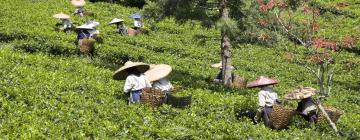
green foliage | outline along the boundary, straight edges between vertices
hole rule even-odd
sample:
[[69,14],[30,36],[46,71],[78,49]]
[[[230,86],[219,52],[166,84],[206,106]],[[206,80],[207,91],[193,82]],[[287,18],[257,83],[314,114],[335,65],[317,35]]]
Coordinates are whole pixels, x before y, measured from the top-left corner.
[[[186,20],[179,25],[176,18],[167,18],[152,25],[149,34],[134,37],[122,36],[114,32],[115,27],[104,25],[115,17],[124,18],[126,25],[131,25],[131,20],[125,17],[139,9],[106,3],[87,3],[86,9],[97,14],[95,19],[102,24],[98,27],[104,40],[102,44],[96,43],[95,55],[91,60],[78,55],[78,46],[73,43],[77,35],[72,32],[68,33],[56,32],[53,28],[58,21],[50,16],[61,11],[69,14],[74,11],[68,0],[38,0],[34,1],[12,0],[4,0],[0,9],[0,40],[5,43],[0,43],[0,122],[1,128],[0,137],[4,139],[54,139],[58,138],[71,139],[154,139],[158,138],[169,139],[322,139],[335,139],[358,138],[360,113],[359,96],[359,55],[352,52],[345,52],[339,55],[339,59],[335,66],[336,72],[332,96],[326,100],[323,104],[335,106],[345,112],[337,124],[344,137],[335,137],[327,125],[321,126],[307,127],[300,118],[295,119],[288,130],[274,131],[266,128],[261,124],[255,125],[247,118],[237,119],[235,113],[237,109],[244,109],[255,110],[258,89],[250,90],[228,89],[211,83],[213,77],[217,74],[218,70],[210,68],[210,64],[220,61],[218,57],[220,43],[219,38],[220,32],[213,28],[203,28],[200,21]],[[112,72],[127,60],[142,61],[149,63],[166,63],[173,66],[173,71],[169,77],[174,85],[183,87],[182,95],[193,95],[193,102],[191,107],[186,109],[176,109],[166,105],[159,108],[137,105],[128,106],[126,99],[122,93],[123,81],[115,81],[111,79]],[[283,52],[290,52],[295,56],[302,57],[306,50],[301,47],[297,47],[286,39],[280,38],[272,48],[249,43],[237,44],[242,46],[233,49],[233,63],[237,69],[233,72],[252,80],[261,75],[269,75],[282,81],[274,87],[280,97],[299,85],[316,87],[316,82],[306,70],[291,59]],[[331,37],[336,38],[347,32],[353,32],[351,23],[355,23],[358,19],[342,18],[344,22],[332,19],[322,24],[327,28],[325,33]],[[93,18],[72,16],[72,20],[77,26]],[[333,28],[336,22],[345,26],[336,34],[327,29]],[[145,18],[145,26],[149,27],[149,21]],[[295,107],[295,102],[289,105]],[[17,13],[20,8],[22,14]],[[25,53],[24,50],[33,53]]]

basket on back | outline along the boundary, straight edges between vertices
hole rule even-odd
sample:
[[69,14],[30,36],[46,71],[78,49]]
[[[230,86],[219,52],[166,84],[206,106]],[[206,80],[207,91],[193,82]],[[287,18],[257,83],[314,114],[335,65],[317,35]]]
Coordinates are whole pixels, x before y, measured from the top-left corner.
[[280,105],[274,105],[273,108],[272,113],[271,111],[270,119],[272,123],[272,127],[276,129],[283,129],[287,127],[290,122],[292,118],[295,114],[295,109],[288,109]]
[[192,95],[181,97],[175,96],[171,94],[170,93],[167,97],[167,104],[169,104],[174,107],[179,108],[184,108],[191,105],[192,99]]
[[153,106],[159,106],[163,104],[164,102],[165,97],[165,93],[164,93],[160,90],[152,88],[151,89],[145,90],[144,89],[140,98],[140,102],[144,104],[149,104]]
[[88,54],[93,54],[94,50],[95,50],[94,45],[96,41],[93,39],[81,39],[83,40],[79,40],[80,50],[81,53]]
[[232,86],[235,88],[240,88],[243,89],[241,88],[246,88],[247,83],[247,79],[243,77],[236,75],[234,75],[232,79]]
[[[335,123],[337,122],[340,117],[343,113],[342,111],[335,108],[336,107],[328,106],[324,106],[325,111],[327,112],[331,120]],[[323,113],[321,112],[319,112],[318,118],[318,122],[327,122],[327,120]]]

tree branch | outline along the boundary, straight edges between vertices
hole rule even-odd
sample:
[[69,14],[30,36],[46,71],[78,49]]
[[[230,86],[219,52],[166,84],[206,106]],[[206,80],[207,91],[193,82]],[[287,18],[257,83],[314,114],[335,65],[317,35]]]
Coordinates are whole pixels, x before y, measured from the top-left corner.
[[[300,42],[303,46],[307,47],[308,45],[309,44],[305,43],[305,41],[304,41],[299,37],[290,32],[286,27],[279,17],[277,13],[275,13],[277,19],[284,31],[293,38]],[[308,43],[310,43],[309,41]]]

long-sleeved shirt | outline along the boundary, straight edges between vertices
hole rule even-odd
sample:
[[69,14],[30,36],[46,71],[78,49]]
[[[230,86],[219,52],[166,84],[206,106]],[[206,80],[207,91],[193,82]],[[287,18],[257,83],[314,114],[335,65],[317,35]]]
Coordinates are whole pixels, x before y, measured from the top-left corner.
[[160,89],[162,91],[170,91],[173,87],[169,80],[165,78],[163,78],[159,80],[154,82],[153,85],[154,88],[156,89]]
[[134,22],[134,27],[136,27],[141,28],[142,26],[142,22],[139,20],[135,19]]
[[78,33],[77,39],[79,39],[77,40],[87,38],[91,35],[90,34],[87,30],[82,30],[79,32]]
[[307,99],[303,99],[299,104],[299,108],[297,110],[301,112],[301,114],[306,115],[307,115],[310,113],[308,112],[315,111],[317,108],[315,104],[311,98],[305,98]]
[[90,36],[91,37],[93,37],[95,35],[100,34],[99,30],[98,30],[95,28],[91,29],[93,30],[89,30]]
[[269,107],[273,106],[276,101],[278,98],[277,93],[275,93],[270,87],[264,86],[266,87],[262,87],[260,92],[258,93],[259,101],[259,106],[264,107],[266,106]]
[[66,29],[73,27],[72,26],[71,22],[69,22],[71,21],[67,19],[63,19],[63,28]]
[[132,74],[130,75],[126,78],[125,84],[123,89],[125,93],[129,93],[128,92],[140,90],[148,87],[151,87],[151,85],[149,81],[146,76],[142,74],[139,76],[137,76]]

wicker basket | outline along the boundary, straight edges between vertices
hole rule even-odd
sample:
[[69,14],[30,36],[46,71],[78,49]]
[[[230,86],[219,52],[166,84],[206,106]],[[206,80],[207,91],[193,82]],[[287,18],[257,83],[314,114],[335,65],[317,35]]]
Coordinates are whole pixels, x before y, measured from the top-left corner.
[[94,50],[95,50],[94,46],[95,42],[95,40],[91,39],[81,39],[80,41],[79,39],[80,51],[81,53],[88,54],[93,54]]
[[132,28],[128,28],[127,31],[129,36],[136,36],[138,34],[137,30],[136,30]]
[[170,93],[167,97],[167,104],[169,104],[174,107],[179,108],[184,108],[191,105],[192,99],[192,95],[181,97],[175,96],[171,94]]
[[[331,120],[335,123],[337,122],[340,117],[343,113],[342,111],[335,108],[336,107],[328,106],[324,106],[325,111],[327,112]],[[323,113],[320,111],[318,118],[318,122],[327,122],[327,120]]]
[[156,90],[158,89],[150,88],[152,89],[144,90],[143,89],[142,95],[140,97],[140,102],[144,104],[149,104],[153,106],[159,106],[163,104],[164,103],[165,95],[161,90]]
[[272,124],[271,126],[275,129],[283,129],[287,127],[295,113],[295,109],[288,109],[280,105],[274,105],[270,117],[270,121],[271,119]]
[[235,88],[242,88],[240,89],[245,88],[246,88],[247,83],[247,79],[243,77],[236,75],[234,75],[233,79],[232,83],[233,81],[233,85],[231,85]]

